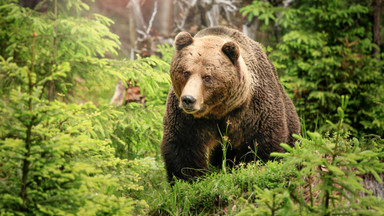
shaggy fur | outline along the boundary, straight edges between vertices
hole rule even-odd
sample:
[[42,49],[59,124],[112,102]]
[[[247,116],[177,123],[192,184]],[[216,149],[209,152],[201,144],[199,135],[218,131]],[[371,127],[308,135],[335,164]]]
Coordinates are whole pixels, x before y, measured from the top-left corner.
[[[205,29],[196,34],[194,38],[186,32],[180,33],[175,38],[176,51],[172,60],[170,71],[172,86],[169,92],[164,119],[164,133],[161,148],[169,180],[172,181],[174,176],[181,179],[190,180],[203,174],[209,163],[219,167],[222,162],[221,134],[224,135],[228,122],[230,123],[227,134],[231,145],[227,153],[227,160],[233,165],[242,162],[248,162],[258,158],[269,161],[271,152],[280,152],[284,150],[279,143],[295,144],[292,134],[300,134],[300,123],[294,106],[280,83],[275,69],[263,50],[260,44],[251,40],[239,31],[223,27],[214,27]],[[253,153],[257,151],[257,157]]]

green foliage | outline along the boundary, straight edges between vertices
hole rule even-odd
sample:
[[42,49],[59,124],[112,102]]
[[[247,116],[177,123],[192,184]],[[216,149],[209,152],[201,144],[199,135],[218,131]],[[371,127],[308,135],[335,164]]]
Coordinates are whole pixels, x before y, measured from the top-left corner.
[[[0,215],[170,215],[211,214],[270,215],[383,214],[383,200],[375,197],[361,185],[361,176],[370,172],[378,181],[383,172],[384,142],[380,136],[371,135],[355,139],[346,130],[352,128],[359,131],[381,133],[383,122],[381,64],[369,53],[373,46],[369,36],[367,21],[370,8],[363,3],[354,4],[338,1],[315,1],[314,6],[304,1],[289,9],[273,7],[266,2],[256,1],[242,12],[264,20],[266,26],[276,22],[283,27],[283,39],[272,51],[272,57],[283,76],[282,81],[294,98],[298,108],[307,123],[319,117],[318,124],[322,129],[332,131],[324,135],[314,132],[305,133],[306,137],[298,137],[300,144],[293,148],[286,145],[287,153],[275,155],[283,158],[279,161],[259,162],[238,166],[231,170],[214,171],[193,183],[177,181],[172,189],[168,183],[162,163],[159,159],[159,147],[162,131],[162,117],[165,110],[165,103],[170,84],[168,73],[173,48],[168,45],[159,45],[160,57],[139,58],[135,60],[112,60],[103,57],[116,53],[119,45],[118,38],[107,29],[112,20],[97,14],[81,16],[90,7],[80,0],[50,1],[45,13],[43,4],[37,5],[43,10],[34,10],[20,7],[11,0],[0,0],[1,41],[0,48]],[[136,103],[116,108],[108,105],[117,78],[137,80],[147,100],[145,109]],[[223,130],[223,146],[228,144]],[[335,26],[342,27],[344,31],[335,30]],[[321,10],[325,11],[327,16],[323,17]],[[342,5],[347,7],[336,11]]]
[[159,156],[160,154],[159,143],[161,142],[162,130],[163,129],[162,120],[165,109],[165,105],[148,105],[145,109],[137,104],[129,104],[124,107],[118,107],[119,114],[109,123],[111,130],[110,137],[116,150],[116,156],[123,158],[134,158],[143,156]]
[[[0,208],[7,213],[34,215],[44,214],[49,215],[80,214],[87,211],[87,215],[106,214],[130,214],[141,208],[146,208],[146,203],[129,197],[130,190],[140,190],[138,174],[145,171],[145,163],[138,161],[132,161],[122,160],[114,157],[114,150],[108,140],[97,139],[98,128],[103,122],[98,121],[97,116],[107,119],[114,115],[114,111],[102,112],[92,104],[77,105],[73,104],[67,105],[60,102],[51,102],[40,100],[17,89],[12,91],[8,102],[1,104],[1,130],[0,154],[1,162],[0,166],[2,182],[0,189]],[[32,109],[28,108],[29,99],[33,97]]]
[[[146,105],[164,105],[166,100],[170,85],[170,78],[168,73],[169,69],[169,63],[155,56],[151,56],[146,58],[139,58],[136,60],[123,60],[115,61],[111,63],[110,73],[122,80],[129,80],[127,79],[137,80],[140,87],[143,91],[147,101]],[[169,50],[165,50],[164,53],[168,54]]]
[[114,61],[112,73],[124,81],[129,79],[138,80],[138,83],[146,98],[146,107],[142,108],[139,104],[130,103],[125,106],[117,108],[119,115],[112,121],[110,126],[113,130],[110,137],[116,150],[116,155],[122,158],[129,158],[136,157],[140,155],[153,156],[159,155],[159,144],[161,140],[162,131],[163,127],[162,122],[163,115],[165,112],[165,103],[168,93],[170,85],[170,78],[168,73],[169,69],[169,59],[173,50],[167,45],[159,46],[159,50],[162,54],[162,58],[154,56],[146,58],[139,58],[133,61],[129,60]]
[[[384,157],[384,148],[372,150],[363,150],[360,146],[359,140],[355,138],[350,139],[348,134],[341,127],[345,116],[343,111],[348,103],[344,102],[342,107],[338,107],[338,115],[340,119],[337,125],[333,124],[335,131],[335,136],[323,138],[319,133],[314,133],[308,132],[309,139],[298,136],[295,137],[300,141],[294,148],[282,143],[282,145],[287,151],[287,153],[274,153],[275,156],[284,158],[284,168],[295,167],[297,168],[295,179],[291,179],[289,187],[283,189],[279,188],[271,190],[256,188],[259,198],[256,202],[258,203],[258,208],[254,208],[249,206],[241,213],[244,215],[248,214],[259,215],[320,215],[343,214],[351,215],[354,214],[361,215],[384,214],[383,200],[370,195],[372,193],[363,187],[361,176],[369,173],[373,175],[378,182],[382,184],[382,180],[379,174],[384,172],[384,164],[381,162]],[[368,194],[364,197],[360,196],[363,192]]]
[[237,214],[238,216],[257,215],[263,216],[270,215],[293,215],[296,210],[291,199],[289,194],[285,189],[279,188],[271,190],[267,189],[263,190],[255,185],[255,190],[257,194],[257,198],[258,198],[256,202],[259,208],[254,208],[252,205],[248,204],[241,212]]
[[[60,93],[68,97],[75,94],[74,86],[83,85],[82,80],[95,80],[101,83],[109,73],[107,65],[108,60],[97,58],[103,56],[107,53],[117,54],[116,50],[119,46],[118,36],[110,32],[108,27],[113,21],[100,15],[93,15],[86,17],[70,17],[65,13],[66,9],[74,9],[78,11],[82,8],[87,8],[81,1],[73,0],[71,1],[66,1],[66,5],[57,5],[52,2],[50,4],[54,12],[41,13],[27,8],[20,7],[11,3],[1,5],[1,16],[0,21],[2,23],[2,43],[0,50],[3,58],[15,62],[20,66],[26,66],[33,70],[36,75],[34,83],[42,87],[42,96],[47,96],[51,102]],[[15,84],[21,84],[23,80],[6,73],[1,76],[2,92],[7,92]]]
[[[151,158],[128,160],[115,157],[115,149],[111,138],[114,131],[112,126],[118,123],[115,118],[124,115],[109,106],[97,107],[90,102],[80,105],[72,103],[67,104],[59,101],[77,99],[75,92],[83,90],[79,84],[88,87],[106,80],[116,73],[118,67],[124,70],[112,60],[102,58],[107,52],[115,54],[119,39],[107,29],[112,21],[99,15],[69,17],[66,13],[78,12],[89,7],[80,1],[73,0],[60,4],[51,1],[50,7],[54,12],[41,13],[27,8],[23,8],[9,1],[1,4],[2,41],[0,49],[0,86],[1,96],[0,111],[0,215],[121,215],[142,214],[148,207],[146,202],[131,196],[131,193],[144,189],[139,183],[141,176],[150,169]],[[151,66],[163,67],[149,62],[162,61],[149,59],[139,66],[147,65],[146,71]],[[162,98],[152,88],[152,93],[147,89],[151,98]],[[131,68],[140,68],[133,63],[130,63]],[[160,83],[169,83],[165,77]],[[120,64],[128,64],[127,61]]]
[[253,190],[254,187],[267,188],[271,189],[278,188],[283,188],[288,182],[284,181],[294,174],[290,169],[283,169],[282,164],[276,161],[263,164],[258,163],[250,164],[246,167],[242,165],[229,172],[212,173],[204,178],[197,181],[192,184],[181,181],[176,181],[174,188],[165,188],[156,194],[153,203],[149,203],[151,207],[151,214],[156,215],[158,214],[163,215],[172,214],[170,215],[195,214],[233,214],[239,211],[239,208],[247,201],[252,202],[257,199]]
[[240,11],[243,15],[247,15],[248,16],[248,20],[251,21],[255,18],[256,18],[265,22],[265,25],[268,25],[270,20],[275,21],[276,21],[277,18],[276,18],[275,14],[280,12],[284,9],[283,8],[277,7],[273,7],[269,2],[265,1],[253,1],[252,4],[246,6],[240,9]]
[[303,118],[308,129],[315,130],[318,125],[322,125],[321,131],[326,131],[331,128],[324,123],[328,119],[335,121],[338,116],[332,115],[337,107],[342,95],[348,96],[350,100],[343,126],[350,129],[354,133],[365,133],[384,134],[384,128],[384,93],[384,77],[382,61],[372,54],[372,49],[376,46],[372,41],[372,26],[370,13],[372,9],[369,1],[357,2],[333,0],[331,1],[296,1],[291,8],[273,7],[270,3],[262,1],[255,1],[250,5],[242,9],[243,14],[247,14],[250,19],[256,17],[267,25],[271,19],[281,28],[282,36],[270,55],[277,68],[283,82],[294,102],[298,111]]

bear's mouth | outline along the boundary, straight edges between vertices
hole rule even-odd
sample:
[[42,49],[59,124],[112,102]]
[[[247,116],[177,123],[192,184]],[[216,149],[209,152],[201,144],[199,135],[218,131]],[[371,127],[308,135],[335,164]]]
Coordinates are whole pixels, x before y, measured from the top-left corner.
[[200,109],[196,109],[195,107],[188,107],[181,105],[180,106],[184,112],[188,114],[192,114],[196,113],[200,111]]
[[196,118],[199,118],[205,115],[207,110],[206,108],[208,107],[204,106],[201,106],[200,109],[197,109],[193,107],[185,107],[181,105],[180,107],[181,107],[183,111],[187,114],[191,114],[192,115]]
[[193,108],[188,108],[182,107],[182,109],[183,109],[185,113],[190,114],[194,114],[192,113],[198,112],[198,110]]

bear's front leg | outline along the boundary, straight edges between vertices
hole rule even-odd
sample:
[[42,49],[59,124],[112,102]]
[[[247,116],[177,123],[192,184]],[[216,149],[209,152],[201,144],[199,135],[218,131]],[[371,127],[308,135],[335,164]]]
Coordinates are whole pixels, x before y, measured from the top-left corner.
[[191,115],[186,114],[177,106],[177,100],[174,95],[171,94],[167,104],[167,110],[164,117],[164,132],[161,147],[162,155],[164,159],[169,181],[172,182],[174,177],[186,180],[191,180],[203,174],[207,167],[206,145],[205,145],[207,137],[200,132],[205,129],[205,120],[196,119]]

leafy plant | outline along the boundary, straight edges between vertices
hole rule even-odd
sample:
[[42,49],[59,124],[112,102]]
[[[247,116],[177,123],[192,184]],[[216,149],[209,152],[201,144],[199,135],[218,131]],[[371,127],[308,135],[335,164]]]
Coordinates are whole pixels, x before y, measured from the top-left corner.
[[277,68],[283,82],[293,99],[298,111],[303,118],[308,130],[315,130],[318,125],[322,125],[321,131],[326,131],[330,129],[329,125],[324,124],[327,119],[337,121],[337,116],[333,115],[342,94],[350,97],[349,107],[345,111],[346,116],[342,126],[349,129],[355,134],[364,132],[378,134],[384,134],[384,120],[383,90],[384,76],[382,70],[383,63],[371,52],[376,45],[372,41],[372,27],[370,15],[371,8],[370,1],[343,1],[333,0],[331,1],[296,1],[290,8],[276,7],[267,2],[261,1],[256,1],[241,10],[246,15],[251,19],[254,17],[262,21],[267,25],[272,20],[273,24],[281,27],[282,35],[270,55],[272,60]]
[[[109,138],[113,132],[108,126],[120,113],[108,106],[97,107],[90,102],[80,105],[73,103],[64,103],[59,100],[69,101],[77,97],[71,93],[80,89],[74,83],[86,85],[98,78],[100,82],[106,74],[113,75],[113,61],[101,58],[107,52],[114,53],[118,46],[117,36],[108,31],[110,20],[100,15],[94,15],[87,17],[69,17],[66,12],[73,11],[78,12],[89,7],[79,0],[70,0],[62,4],[52,1],[49,5],[54,12],[43,13],[16,5],[11,1],[1,1],[2,44],[0,50],[0,89],[1,93],[0,116],[0,215],[101,215],[120,215],[141,214],[149,207],[145,201],[130,196],[131,192],[144,189],[139,185],[140,176],[147,171],[150,163],[147,159],[128,160],[115,157],[115,151]],[[84,80],[79,83],[77,79]]]
[[[20,66],[29,66],[36,73],[34,83],[44,88],[40,94],[52,101],[57,98],[57,94],[67,99],[76,94],[74,87],[84,84],[83,80],[89,80],[101,82],[109,74],[107,64],[110,60],[98,58],[108,53],[116,54],[119,47],[118,36],[110,32],[108,27],[113,21],[105,17],[95,14],[88,17],[74,16],[68,16],[69,10],[73,10],[79,12],[84,9],[88,9],[88,6],[82,2],[77,0],[67,1],[61,5],[54,1],[49,3],[51,11],[44,13],[15,5],[6,1],[1,5],[2,40],[1,53],[4,59],[15,62]],[[1,84],[5,87],[0,90],[6,93],[13,84],[21,84],[19,79],[9,73],[2,74]]]
[[[309,139],[298,136],[295,136],[299,141],[294,148],[286,144],[281,144],[287,151],[287,153],[272,153],[275,156],[284,158],[284,166],[288,169],[291,167],[296,167],[296,177],[289,180],[290,184],[287,188],[265,189],[255,188],[259,198],[256,202],[259,207],[255,209],[249,205],[241,214],[268,215],[320,215],[343,214],[359,214],[363,215],[382,214],[384,209],[382,208],[383,200],[371,195],[371,191],[369,191],[363,187],[361,176],[371,173],[378,182],[382,184],[382,180],[379,174],[384,172],[384,166],[382,162],[384,155],[383,149],[379,150],[361,150],[360,143],[356,138],[349,139],[349,135],[342,127],[342,123],[345,117],[344,110],[348,104],[346,99],[342,101],[342,106],[338,108],[338,115],[340,119],[337,124],[331,124],[335,132],[334,136],[324,138],[318,133],[308,132]],[[366,197],[361,196],[362,192],[368,193]]]
[[220,135],[221,139],[220,146],[221,144],[223,154],[222,157],[222,164],[221,168],[224,173],[228,172],[227,171],[227,154],[228,148],[231,148],[231,144],[229,139],[227,135],[228,133],[228,129],[231,123],[229,120],[226,123],[226,129],[224,133],[222,134],[223,133],[219,130]]
[[247,166],[243,165],[231,170],[231,172],[213,172],[193,183],[189,183],[182,181],[176,181],[172,188],[168,185],[164,186],[151,196],[151,202],[149,202],[151,215],[186,214],[224,214],[233,215],[239,212],[247,202],[253,202],[258,200],[254,191],[254,187],[273,189],[278,188],[284,188],[286,185],[286,180],[291,178],[294,174],[291,170],[287,169],[280,163],[276,161],[270,161],[265,164],[257,163],[248,164]]
[[151,156],[160,156],[159,145],[161,141],[162,129],[163,129],[162,120],[165,109],[165,103],[168,93],[170,85],[170,78],[168,73],[169,69],[169,59],[173,51],[172,48],[166,45],[163,45],[158,47],[162,55],[162,58],[153,56],[146,58],[139,58],[136,60],[123,60],[115,61],[113,65],[113,74],[123,80],[127,80],[128,77],[133,80],[137,80],[146,98],[146,107],[142,108],[138,104],[132,103],[125,106],[117,108],[119,114],[112,122],[113,131],[110,138],[112,139],[113,145],[116,149],[116,155],[122,158],[133,158],[140,155]]

